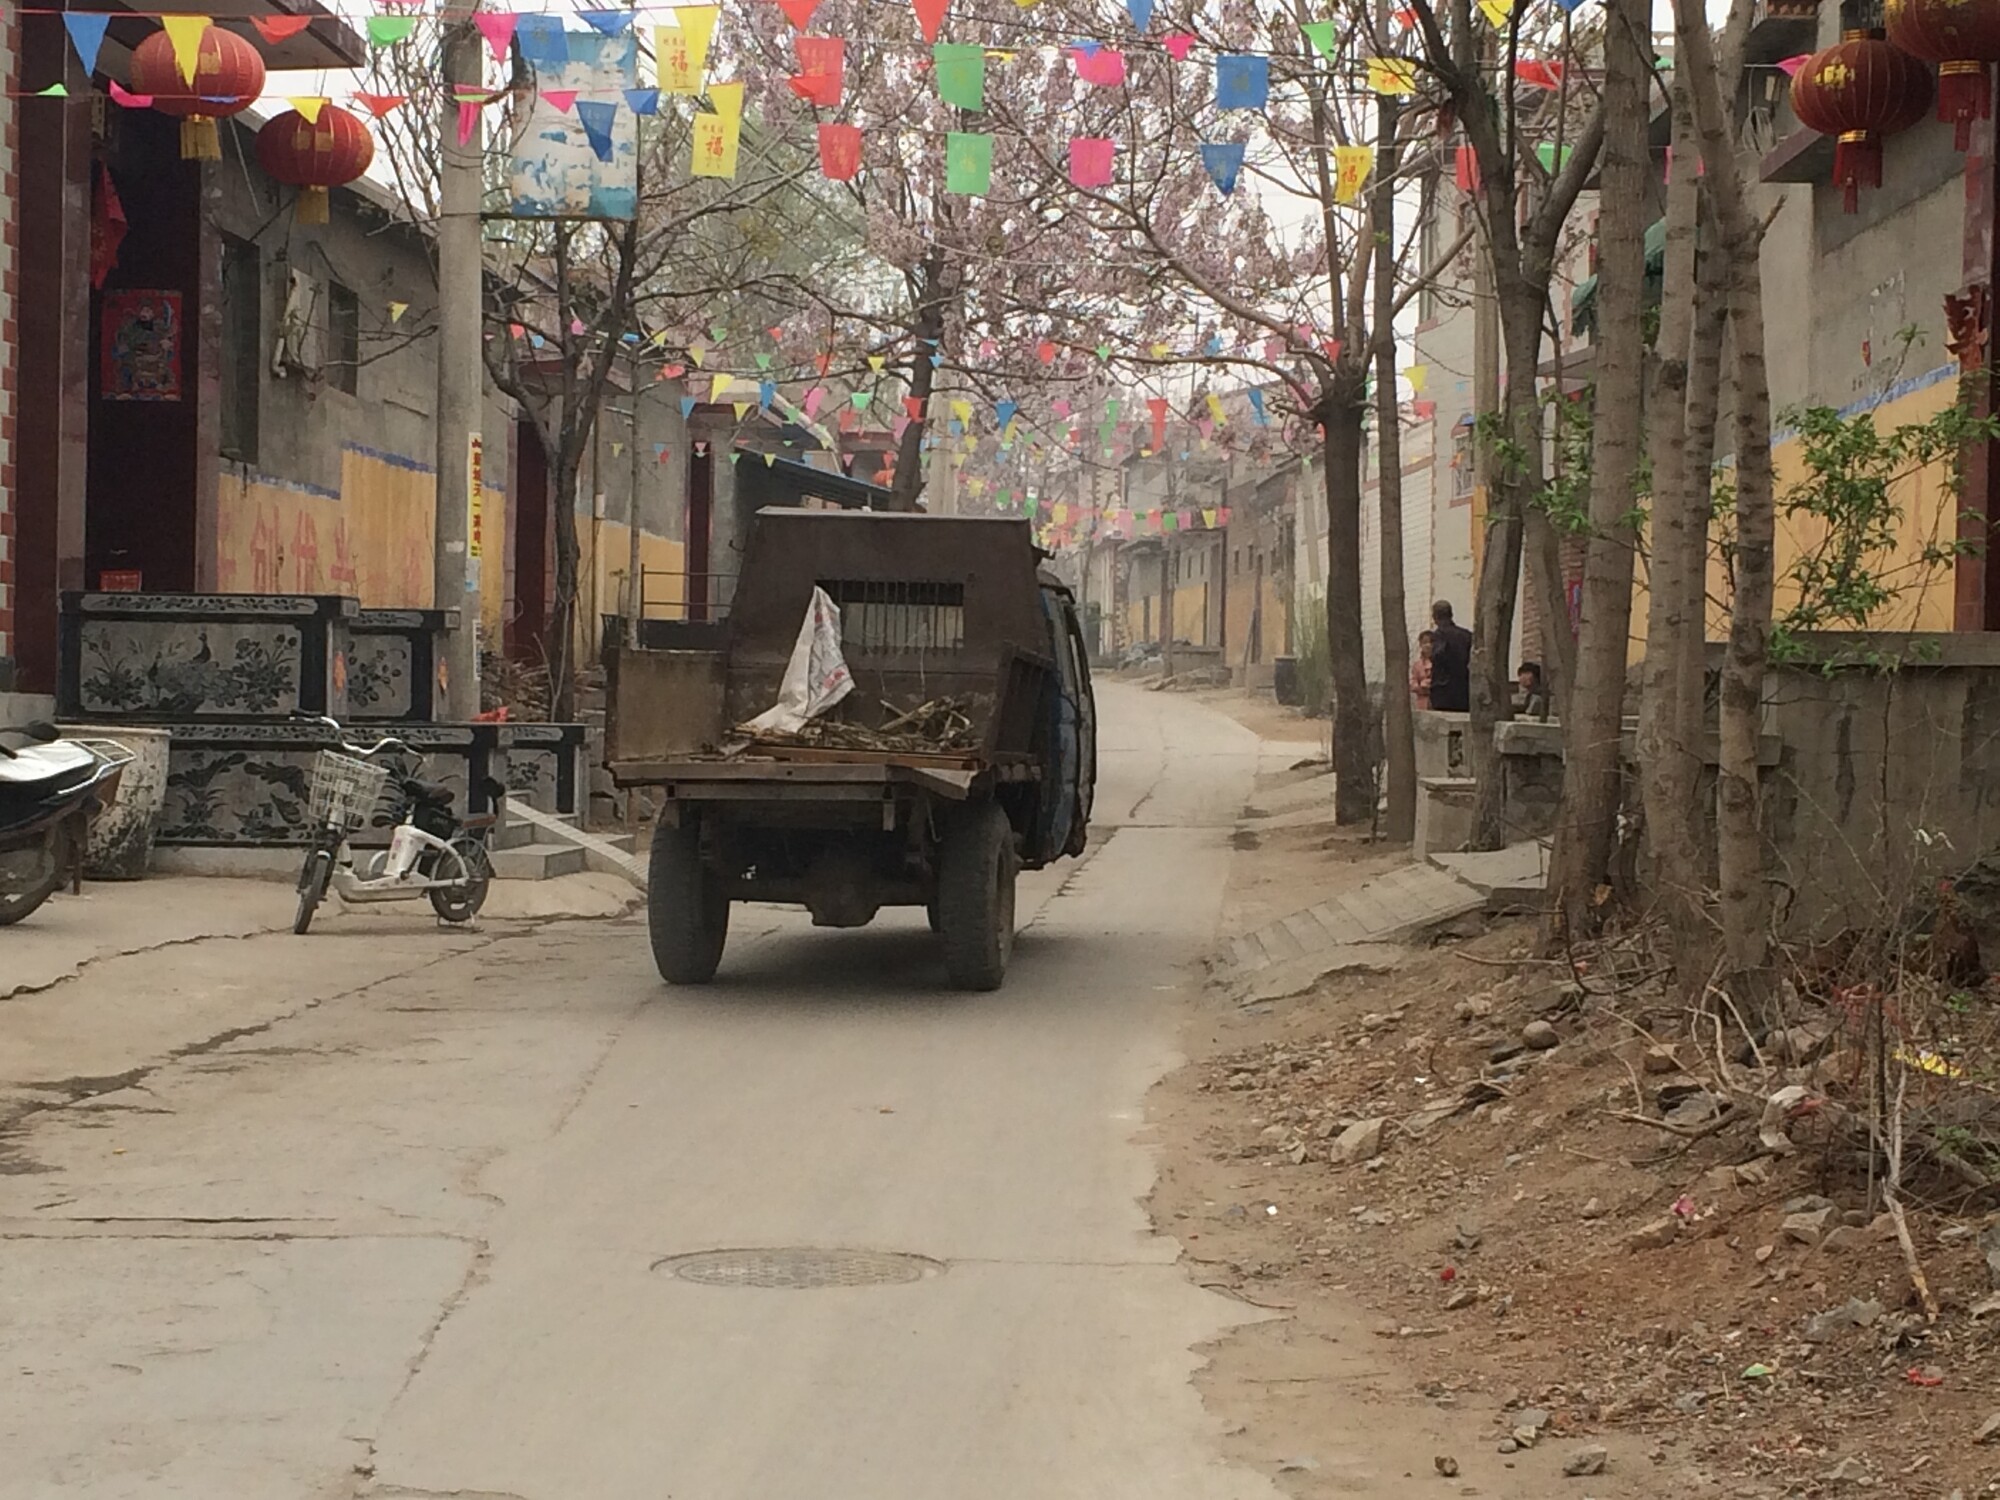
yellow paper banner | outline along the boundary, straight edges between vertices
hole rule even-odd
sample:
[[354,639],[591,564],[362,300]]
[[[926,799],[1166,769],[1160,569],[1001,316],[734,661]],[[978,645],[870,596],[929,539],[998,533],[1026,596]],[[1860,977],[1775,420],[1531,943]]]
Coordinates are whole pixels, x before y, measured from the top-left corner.
[[733,383],[732,377],[727,374],[716,374],[711,377],[709,400],[711,404],[718,403],[731,388]]
[[658,81],[661,91],[674,94],[692,95],[701,93],[711,41],[720,8],[716,6],[682,6],[675,9],[677,25],[655,27],[655,50],[658,67]]
[[733,179],[737,174],[744,86],[741,82],[714,84],[707,92],[715,113],[698,115],[694,122],[692,175]]
[[1374,148],[1364,145],[1335,147],[1335,201],[1340,204],[1351,204],[1359,198],[1362,187],[1371,171],[1374,157]]
[[1377,94],[1407,96],[1415,93],[1415,62],[1406,58],[1377,58],[1366,59],[1367,83],[1370,90]]

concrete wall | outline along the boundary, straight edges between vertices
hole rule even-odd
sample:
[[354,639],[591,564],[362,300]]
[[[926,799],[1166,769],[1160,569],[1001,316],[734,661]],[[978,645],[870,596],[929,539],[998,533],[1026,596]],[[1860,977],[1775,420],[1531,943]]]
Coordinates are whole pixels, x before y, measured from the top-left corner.
[[1806,933],[1869,924],[1924,898],[1938,877],[1961,870],[2000,845],[2000,639],[1987,635],[1816,637],[1819,649],[1903,661],[1900,671],[1779,669],[1769,685],[1769,724],[1782,743],[1778,766],[1766,777],[1766,814],[1775,875],[1791,894],[1791,927]]

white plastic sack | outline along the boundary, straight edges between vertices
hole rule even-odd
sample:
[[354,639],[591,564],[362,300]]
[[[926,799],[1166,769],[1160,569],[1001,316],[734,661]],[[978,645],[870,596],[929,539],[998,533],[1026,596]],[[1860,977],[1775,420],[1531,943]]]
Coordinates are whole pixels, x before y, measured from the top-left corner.
[[839,608],[823,590],[816,587],[784,675],[778,702],[744,726],[747,730],[770,733],[795,733],[808,721],[836,705],[853,690],[852,677],[841,650]]

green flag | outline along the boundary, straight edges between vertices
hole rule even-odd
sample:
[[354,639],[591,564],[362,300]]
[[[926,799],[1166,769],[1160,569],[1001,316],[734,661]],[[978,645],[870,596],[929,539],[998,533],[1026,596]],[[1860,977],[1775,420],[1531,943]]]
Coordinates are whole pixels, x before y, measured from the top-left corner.
[[946,190],[951,193],[965,195],[983,195],[990,191],[992,167],[993,139],[990,135],[962,132],[951,132],[948,137]]
[[366,28],[370,41],[378,47],[394,45],[408,39],[415,32],[417,17],[405,15],[372,15],[367,18]]
[[1335,23],[1331,21],[1302,22],[1301,29],[1311,44],[1321,55],[1330,60],[1335,57]]
[[933,48],[936,82],[940,100],[948,105],[974,112],[982,111],[984,106],[985,52],[983,45],[938,43]]

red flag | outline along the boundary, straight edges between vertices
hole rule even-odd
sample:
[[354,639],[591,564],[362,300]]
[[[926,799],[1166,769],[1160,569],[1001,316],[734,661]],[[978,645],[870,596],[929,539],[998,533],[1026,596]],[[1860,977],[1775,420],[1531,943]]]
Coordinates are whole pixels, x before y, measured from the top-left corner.
[[1152,448],[1157,452],[1164,449],[1166,422],[1170,403],[1164,398],[1149,398],[1146,403],[1152,419]]
[[844,80],[844,40],[839,38],[799,36],[796,45],[801,72],[789,78],[790,88],[801,98],[820,107],[833,108],[840,104]]
[[297,35],[309,27],[313,18],[309,16],[254,16],[253,24],[266,43],[274,45]]
[[1043,340],[1036,345],[1037,358],[1045,365],[1053,364],[1058,352],[1058,347],[1053,341]]
[[923,398],[912,395],[903,398],[903,403],[909,417],[913,421],[923,420],[925,403]]
[[[832,357],[830,353],[823,353],[814,357],[818,374],[822,376],[826,375],[830,367]],[[859,127],[832,127],[838,129],[853,129],[858,139],[859,134]],[[823,140],[825,131],[830,127],[821,126]]]
[[936,42],[950,0],[912,0],[924,40],[928,43]]
[[779,6],[794,28],[801,31],[805,30],[821,0],[778,0]]
[[[830,180],[847,181],[855,177],[859,169],[862,143],[861,127],[850,124],[827,122],[818,125],[818,140],[823,174]],[[822,355],[818,357],[818,370],[824,375],[830,362],[830,356]]]
[[358,91],[352,96],[354,100],[368,110],[374,118],[381,119],[406,102],[408,96],[399,94],[378,94]]
[[1558,89],[1561,85],[1563,73],[1563,63],[1554,61],[1525,60],[1515,62],[1514,71],[1516,78],[1530,86],[1550,90]]
[[1455,184],[1461,192],[1475,192],[1479,190],[1481,180],[1476,152],[1469,144],[1459,144],[1455,152]]

